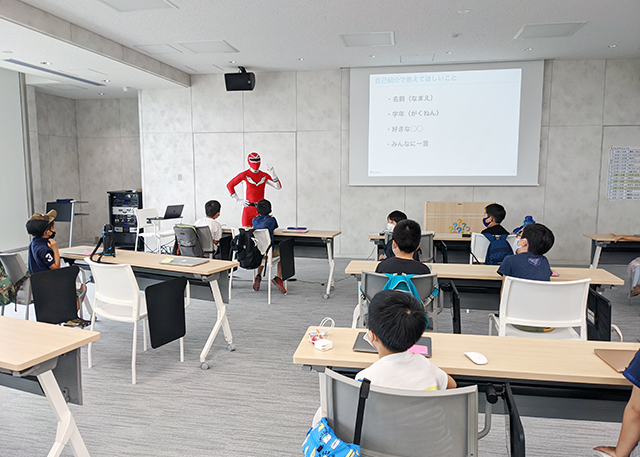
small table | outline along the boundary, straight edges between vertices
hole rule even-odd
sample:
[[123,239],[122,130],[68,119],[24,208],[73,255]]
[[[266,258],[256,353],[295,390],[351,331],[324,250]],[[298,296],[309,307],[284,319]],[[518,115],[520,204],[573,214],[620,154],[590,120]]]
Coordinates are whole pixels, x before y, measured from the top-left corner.
[[[431,338],[433,355],[430,360],[454,378],[459,384],[510,383],[516,396],[520,415],[607,421],[620,421],[631,391],[631,383],[598,357],[593,351],[597,348],[639,350],[640,344],[590,341],[559,340],[452,334],[428,332],[424,335]],[[293,356],[293,363],[310,367],[320,371],[325,367],[346,368],[353,372],[367,367],[378,359],[378,354],[353,352],[352,348],[358,333],[365,330],[348,328],[333,328],[326,337],[333,342],[333,348],[325,352],[318,351],[308,340],[306,331]],[[463,355],[467,350],[483,353],[488,359],[487,365],[475,365]],[[311,326],[307,332],[317,327]]]
[[[163,259],[172,258],[180,259],[179,256],[116,249],[116,257],[105,256],[100,260],[105,263],[118,264],[129,264],[136,274],[143,274],[164,277],[186,277],[208,283],[212,293],[217,310],[217,318],[212,330],[200,355],[201,368],[209,369],[206,358],[221,327],[230,351],[235,350],[233,339],[226,312],[226,307],[221,290],[220,283],[228,301],[228,271],[238,266],[238,262],[222,260],[208,259],[204,263],[191,267],[161,263]],[[60,257],[71,261],[82,260],[91,254],[93,248],[88,246],[80,246],[60,250]]]
[[[5,317],[0,317],[0,376],[22,377],[36,376],[39,383],[56,417],[58,425],[54,444],[48,457],[59,456],[68,442],[75,457],[88,457],[89,453],[81,436],[52,371],[56,366],[58,357],[81,347],[100,338],[100,332],[74,329],[43,323]],[[80,369],[78,365],[78,377],[80,377]]]
[[583,234],[583,236],[591,240],[591,261],[590,268],[597,268],[599,263],[600,257],[603,250],[605,250],[613,244],[621,251],[640,251],[640,242],[622,240],[615,243],[615,238],[608,234]]

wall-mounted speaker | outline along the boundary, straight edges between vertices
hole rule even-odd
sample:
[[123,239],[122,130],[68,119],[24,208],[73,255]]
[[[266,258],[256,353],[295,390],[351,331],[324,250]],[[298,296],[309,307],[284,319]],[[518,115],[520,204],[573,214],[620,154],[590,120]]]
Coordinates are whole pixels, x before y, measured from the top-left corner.
[[255,85],[255,74],[247,71],[242,67],[238,67],[241,69],[241,73],[230,73],[224,74],[225,78],[226,91],[249,91],[254,89]]

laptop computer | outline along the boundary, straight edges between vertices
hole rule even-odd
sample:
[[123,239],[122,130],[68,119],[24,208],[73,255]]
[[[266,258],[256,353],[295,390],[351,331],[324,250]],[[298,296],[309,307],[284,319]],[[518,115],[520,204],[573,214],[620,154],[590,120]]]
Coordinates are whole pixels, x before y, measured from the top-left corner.
[[[357,352],[374,353],[378,353],[377,349],[364,339],[365,332],[359,332],[353,347],[353,351]],[[416,346],[424,346],[427,348],[425,352],[421,351],[416,351],[408,350],[411,352],[415,352],[420,353],[430,358],[432,354],[431,343],[431,338],[429,337],[422,336],[413,348]]]
[[207,262],[211,259],[207,258],[180,257],[168,257],[159,262],[159,263],[163,264],[167,264],[183,266],[190,266],[190,267],[199,265]]
[[181,217],[184,206],[185,205],[181,204],[179,205],[171,205],[167,206],[163,219],[170,219],[179,218]]

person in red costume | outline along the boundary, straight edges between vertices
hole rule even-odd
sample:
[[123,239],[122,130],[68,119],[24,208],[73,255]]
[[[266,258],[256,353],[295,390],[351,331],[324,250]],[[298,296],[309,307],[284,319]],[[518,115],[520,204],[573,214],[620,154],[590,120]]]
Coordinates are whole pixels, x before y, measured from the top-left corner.
[[[282,188],[281,184],[272,166],[268,167],[266,172],[260,170],[261,160],[260,155],[253,151],[248,157],[249,169],[241,172],[227,184],[227,188],[233,199],[240,204],[244,206],[242,217],[242,225],[246,227],[251,227],[253,218],[258,215],[256,206],[259,201],[264,199],[265,185],[268,184],[278,190]],[[235,187],[243,181],[245,182],[245,199],[240,198],[235,191]]]

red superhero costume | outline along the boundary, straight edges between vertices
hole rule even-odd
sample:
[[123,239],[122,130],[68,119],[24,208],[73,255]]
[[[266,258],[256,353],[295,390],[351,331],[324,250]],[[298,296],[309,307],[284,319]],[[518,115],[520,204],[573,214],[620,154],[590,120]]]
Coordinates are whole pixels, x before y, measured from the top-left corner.
[[[236,201],[244,206],[242,217],[242,226],[252,226],[252,219],[258,215],[256,205],[260,200],[264,199],[265,185],[268,184],[278,190],[282,187],[280,182],[272,167],[268,167],[268,173],[259,170],[261,162],[260,156],[255,151],[248,155],[248,163],[250,168],[240,173],[227,184],[227,188],[231,195]],[[235,191],[235,187],[242,182],[245,182],[245,199],[241,199]]]

